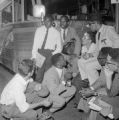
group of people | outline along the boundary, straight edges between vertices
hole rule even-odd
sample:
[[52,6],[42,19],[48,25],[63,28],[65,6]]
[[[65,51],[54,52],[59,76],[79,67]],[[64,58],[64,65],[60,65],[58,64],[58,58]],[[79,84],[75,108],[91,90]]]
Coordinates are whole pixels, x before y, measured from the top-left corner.
[[[118,109],[119,111],[118,102],[118,93],[119,89],[118,80],[119,58],[119,36],[115,30],[112,26],[103,25],[98,17],[96,19],[92,19],[89,26],[90,26],[91,31],[86,31],[81,39],[74,28],[70,27],[70,22],[67,16],[61,16],[60,23],[60,27],[56,28],[52,26],[53,20],[52,16],[47,15],[44,19],[44,24],[37,29],[34,36],[34,40],[31,59],[26,59],[22,60],[18,67],[18,72],[8,83],[3,90],[0,100],[0,105],[1,113],[3,117],[12,119],[17,118],[23,118],[27,120],[40,120],[53,119],[52,114],[62,108],[66,104],[74,97],[76,108],[80,109],[81,98],[87,104],[89,99],[93,96],[101,95],[102,97],[98,96],[106,102],[110,104],[110,109],[108,108],[103,109],[99,112],[95,112],[91,109],[90,116],[86,119],[93,120],[95,115],[95,119],[105,119],[104,117],[110,114],[112,118],[118,118]],[[92,32],[96,31],[96,37]],[[107,111],[106,113],[103,111]],[[96,113],[96,115],[92,113]],[[102,118],[101,113],[103,116]],[[101,89],[104,88],[104,90]]]

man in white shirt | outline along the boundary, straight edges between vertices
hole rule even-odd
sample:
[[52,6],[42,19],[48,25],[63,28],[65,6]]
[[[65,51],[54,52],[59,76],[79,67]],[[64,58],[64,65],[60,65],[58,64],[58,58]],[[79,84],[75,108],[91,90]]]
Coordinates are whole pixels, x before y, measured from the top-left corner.
[[48,90],[49,88],[50,93],[50,97],[53,102],[53,104],[51,108],[50,107],[50,112],[52,112],[52,113],[62,108],[65,104],[66,103],[73,97],[76,91],[76,89],[73,85],[69,86],[67,84],[66,80],[63,78],[67,78],[63,76],[65,75],[66,76],[65,72],[64,74],[64,69],[63,69],[66,64],[64,57],[62,54],[58,53],[59,54],[56,54],[52,56],[52,60],[53,66],[45,73],[44,78],[42,84],[43,86],[47,86]]
[[61,36],[59,32],[59,31],[56,30],[52,25],[53,18],[50,16],[46,16],[44,19],[44,25],[38,28],[37,29],[35,33],[34,40],[33,48],[32,53],[32,58],[33,58],[35,62],[37,62],[37,55],[39,54],[43,57],[38,59],[39,62],[42,58],[44,58],[45,59],[42,65],[41,64],[41,68],[38,71],[36,78],[36,80],[40,82],[41,81],[42,81],[44,74],[44,72],[48,70],[51,65],[51,63],[50,59],[53,54],[60,53],[62,49],[61,40]]
[[[33,108],[44,106],[48,107],[51,103],[51,102],[47,100],[49,99],[45,99],[42,101],[41,102],[39,98],[39,101],[36,103],[31,103],[33,104],[26,102],[28,101],[26,97],[25,92],[27,87],[30,82],[33,82],[33,79],[31,77],[34,71],[34,65],[32,61],[28,59],[24,59],[19,65],[18,67],[18,71],[19,71],[8,83],[3,90],[0,100],[1,108],[2,115],[7,118],[23,118],[29,120],[37,120],[39,119],[41,114],[37,113],[37,111]],[[41,86],[42,85],[38,84],[34,87],[34,90],[38,91],[41,90]]]
[[[114,27],[112,26],[110,26],[102,24],[102,20],[101,20],[100,16],[95,16],[95,18],[92,18],[90,25],[91,30],[94,32],[96,31],[97,32],[96,35],[96,49],[97,53],[96,53],[98,57],[99,51],[102,49],[100,48],[106,47],[119,48],[119,36],[116,32]],[[95,62],[88,64],[87,67],[88,70],[90,75],[90,78],[98,78],[99,74],[98,76],[98,71],[96,71],[101,69],[101,67],[97,62],[96,60]]]

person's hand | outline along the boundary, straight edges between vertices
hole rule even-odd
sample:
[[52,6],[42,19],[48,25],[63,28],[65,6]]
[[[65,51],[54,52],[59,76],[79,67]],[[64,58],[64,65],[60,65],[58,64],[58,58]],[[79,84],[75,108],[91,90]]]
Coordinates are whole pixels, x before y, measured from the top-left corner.
[[41,86],[42,88],[41,84],[36,84],[34,90],[37,91],[41,90]]
[[82,95],[83,97],[87,98],[92,96],[95,95],[95,92],[92,90],[88,88],[84,89],[80,91],[79,91]]
[[47,107],[49,107],[52,103],[52,101],[48,98],[44,100],[40,103],[44,106]]
[[110,114],[112,114],[112,106],[108,107],[103,107],[100,112],[102,115],[106,117],[107,116]]

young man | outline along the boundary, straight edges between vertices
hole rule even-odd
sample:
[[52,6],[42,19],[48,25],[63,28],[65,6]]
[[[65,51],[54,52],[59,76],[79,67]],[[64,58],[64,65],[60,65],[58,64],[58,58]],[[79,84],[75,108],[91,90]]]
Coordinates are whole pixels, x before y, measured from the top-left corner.
[[[53,54],[60,53],[62,51],[61,38],[59,31],[56,30],[52,25],[53,19],[52,17],[48,15],[49,16],[45,16],[44,21],[44,25],[40,26],[42,27],[37,28],[36,33],[35,31],[34,41],[32,53],[32,58],[35,62],[37,61],[41,61],[41,58],[45,60],[44,61],[40,67],[41,67],[38,72],[37,77],[36,75],[36,80],[40,82],[41,81],[42,81],[44,74],[44,72],[48,70],[51,65],[51,61],[50,59]],[[37,56],[39,53],[42,57],[37,60],[38,59]]]
[[[41,101],[40,102],[40,97],[39,100],[38,99],[37,103],[30,103],[26,102],[29,101],[25,94],[26,90],[27,87],[29,83],[33,82],[33,79],[31,77],[34,71],[34,65],[32,61],[33,60],[25,59],[19,64],[18,68],[18,72],[8,83],[3,90],[2,94],[1,95],[0,101],[1,107],[1,112],[3,116],[3,117],[10,118],[23,118],[29,120],[36,120],[40,119],[40,117],[41,113],[37,113],[37,111],[33,109],[37,107],[47,106],[46,107],[51,105],[51,102],[47,100],[49,99],[45,99]],[[41,86],[40,84],[36,84],[34,87],[34,90],[38,91],[37,92],[41,90]]]
[[67,74],[67,76],[64,69],[64,67],[66,64],[65,59],[64,61],[64,56],[60,53],[53,55],[51,61],[52,59],[52,64],[53,64],[51,68],[45,73],[42,85],[47,87],[49,89],[50,93],[50,97],[53,102],[53,104],[51,108],[50,107],[50,112],[54,113],[56,111],[63,107],[65,103],[66,103],[74,96],[76,89],[74,86],[70,86],[70,87],[65,84],[65,80],[66,76],[67,78],[71,77]]
[[[119,118],[119,103],[118,105],[119,97],[119,48],[112,48],[114,49],[110,50],[109,55],[107,58],[106,64],[105,65],[108,71],[109,72],[113,73],[113,77],[111,76],[107,76],[109,75],[105,73],[106,79],[104,76],[99,78],[99,80],[94,83],[90,88],[91,89],[88,89],[86,94],[85,95],[88,93],[88,94],[92,92],[92,93],[96,91],[102,89],[100,88],[105,87],[107,90],[107,96],[103,96],[101,99],[111,105],[113,107],[109,108],[109,107],[101,109],[100,113],[104,116],[109,116],[111,113],[111,117],[115,119]],[[97,118],[97,120],[102,120],[102,117],[99,115]],[[105,119],[104,117],[103,119]]]

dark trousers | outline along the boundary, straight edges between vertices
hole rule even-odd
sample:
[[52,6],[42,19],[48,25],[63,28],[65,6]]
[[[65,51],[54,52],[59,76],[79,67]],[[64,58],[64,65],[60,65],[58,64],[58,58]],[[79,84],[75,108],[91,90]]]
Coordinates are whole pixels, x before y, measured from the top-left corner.
[[43,55],[43,57],[44,55],[46,59],[43,64],[41,68],[38,68],[36,75],[35,80],[36,81],[40,83],[42,82],[44,75],[44,74],[52,65],[51,59],[52,55],[52,51],[50,50],[39,50],[39,53]]
[[80,99],[81,99],[82,96],[81,95],[79,92],[81,90],[83,89],[81,88],[88,88],[89,86],[89,82],[85,81],[81,79],[80,73],[78,73],[78,74],[74,79],[73,77],[72,84],[76,87],[76,91],[74,99],[74,103],[78,104]]

